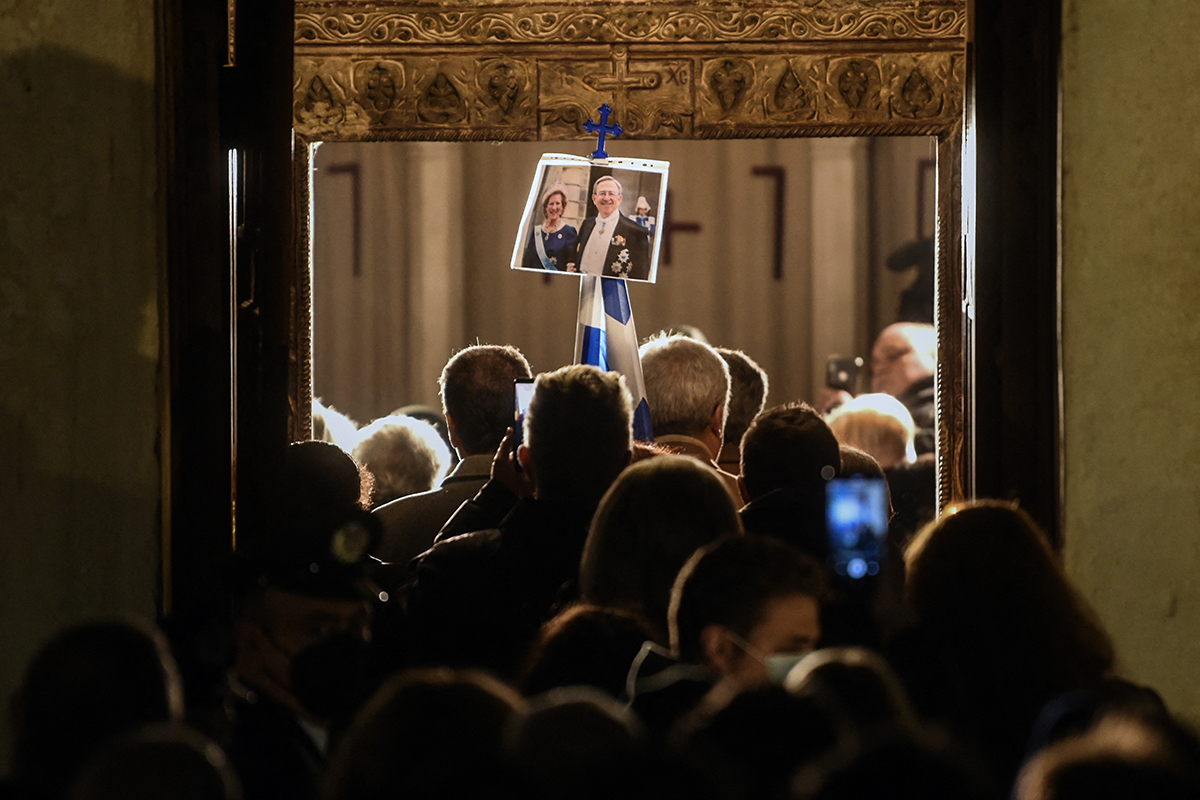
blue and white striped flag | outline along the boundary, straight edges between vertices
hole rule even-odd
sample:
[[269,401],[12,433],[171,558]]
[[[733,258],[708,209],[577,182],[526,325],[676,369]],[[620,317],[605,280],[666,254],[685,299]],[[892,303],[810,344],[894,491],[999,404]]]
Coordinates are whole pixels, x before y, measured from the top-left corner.
[[625,280],[582,274],[575,354],[576,363],[593,365],[607,371],[616,371],[623,374],[633,399],[634,407],[633,430],[634,438],[641,441],[653,441],[649,409],[638,349],[638,342]]

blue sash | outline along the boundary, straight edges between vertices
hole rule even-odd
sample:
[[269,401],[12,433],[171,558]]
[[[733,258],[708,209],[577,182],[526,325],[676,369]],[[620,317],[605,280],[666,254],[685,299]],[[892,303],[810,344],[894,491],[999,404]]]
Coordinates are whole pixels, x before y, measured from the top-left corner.
[[551,263],[546,253],[544,242],[542,238],[540,227],[534,229],[532,233],[534,238],[535,249],[539,258],[543,264],[544,268],[548,270],[557,270],[557,267]]

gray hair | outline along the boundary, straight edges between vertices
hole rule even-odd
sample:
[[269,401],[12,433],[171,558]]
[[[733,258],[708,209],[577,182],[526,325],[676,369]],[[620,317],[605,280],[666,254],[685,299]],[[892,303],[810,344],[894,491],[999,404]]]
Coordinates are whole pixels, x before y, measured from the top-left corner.
[[352,457],[374,475],[375,485],[372,503],[376,507],[399,497],[432,489],[444,475],[451,459],[449,449],[436,429],[427,422],[406,416],[394,415],[377,419],[361,430],[362,437],[352,451]]
[[727,364],[713,347],[684,336],[653,337],[639,349],[653,428],[656,436],[673,434],[695,436],[705,429],[718,405],[722,406],[722,431],[728,416],[730,395],[730,373]]
[[751,422],[763,410],[769,390],[769,382],[767,374],[764,369],[742,351],[723,348],[716,348],[718,352],[728,365],[731,378],[731,396],[729,413],[727,419],[724,434],[725,443],[740,444],[741,439]]

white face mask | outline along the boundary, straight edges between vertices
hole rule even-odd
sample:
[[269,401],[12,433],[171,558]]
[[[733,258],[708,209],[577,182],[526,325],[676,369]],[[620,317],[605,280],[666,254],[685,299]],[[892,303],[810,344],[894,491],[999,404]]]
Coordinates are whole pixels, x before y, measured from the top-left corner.
[[765,663],[767,668],[769,679],[772,683],[783,685],[788,675],[798,662],[807,656],[812,651],[795,651],[797,652],[778,653],[768,656]]
[[791,669],[811,651],[803,651],[769,654],[765,654],[734,632],[726,630],[728,635],[735,645],[748,655],[763,664],[767,671],[770,682],[782,685]]

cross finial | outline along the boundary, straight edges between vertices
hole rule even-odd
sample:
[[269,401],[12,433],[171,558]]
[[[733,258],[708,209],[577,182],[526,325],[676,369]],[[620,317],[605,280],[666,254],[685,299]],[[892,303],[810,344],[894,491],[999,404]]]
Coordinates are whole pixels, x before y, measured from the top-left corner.
[[623,131],[620,125],[615,122],[608,124],[608,118],[612,111],[611,107],[606,103],[600,106],[598,110],[601,120],[599,124],[590,119],[584,124],[585,130],[598,134],[598,147],[591,157],[598,159],[607,159],[608,155],[604,148],[606,135],[619,136]]

